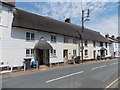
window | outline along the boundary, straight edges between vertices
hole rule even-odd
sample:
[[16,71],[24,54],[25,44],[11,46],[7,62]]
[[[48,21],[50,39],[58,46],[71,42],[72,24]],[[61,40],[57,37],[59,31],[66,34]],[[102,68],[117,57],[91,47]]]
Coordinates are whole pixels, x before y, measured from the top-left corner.
[[73,56],[76,56],[76,50],[73,50]]
[[77,39],[73,39],[73,43],[76,44],[77,44]]
[[56,50],[51,50],[51,56],[56,56]]
[[88,55],[88,50],[85,50],[85,56]]
[[93,46],[95,47],[96,46],[96,42],[94,40],[93,42]]
[[100,42],[100,46],[103,47],[103,42]]
[[88,44],[88,42],[86,41],[84,41],[85,46],[89,45]]
[[107,48],[107,43],[105,43],[105,47]]
[[106,49],[106,55],[108,55],[108,51]]
[[68,43],[68,38],[66,37],[64,37],[64,43]]
[[51,42],[56,42],[56,36],[53,36],[52,34],[51,38]]
[[26,32],[26,40],[27,40],[29,41],[34,40],[34,36],[35,38],[34,33]]
[[1,16],[0,15],[0,25],[2,21]]
[[34,49],[26,49],[26,57],[34,57]]

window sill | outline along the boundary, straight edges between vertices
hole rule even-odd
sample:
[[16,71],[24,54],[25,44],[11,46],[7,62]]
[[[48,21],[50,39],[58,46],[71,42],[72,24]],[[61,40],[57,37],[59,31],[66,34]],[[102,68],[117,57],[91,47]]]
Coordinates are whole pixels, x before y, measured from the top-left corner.
[[52,56],[49,58],[57,58],[57,56]]
[[35,42],[35,40],[26,40],[26,42]]
[[52,41],[49,43],[55,43],[56,44],[58,42],[52,42]]

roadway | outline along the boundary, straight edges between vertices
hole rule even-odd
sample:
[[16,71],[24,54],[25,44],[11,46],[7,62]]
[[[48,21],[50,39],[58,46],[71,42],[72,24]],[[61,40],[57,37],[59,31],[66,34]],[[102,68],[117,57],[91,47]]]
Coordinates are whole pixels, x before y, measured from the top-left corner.
[[[8,78],[4,78],[2,81],[2,88],[118,88],[118,86],[115,80],[119,78],[118,73],[119,70],[118,63],[119,60],[107,60],[109,61],[104,61],[93,63],[87,64],[83,64],[75,66],[58,69],[52,70],[43,71],[28,73],[30,74],[19,75],[12,77]],[[111,84],[112,82],[112,86]]]

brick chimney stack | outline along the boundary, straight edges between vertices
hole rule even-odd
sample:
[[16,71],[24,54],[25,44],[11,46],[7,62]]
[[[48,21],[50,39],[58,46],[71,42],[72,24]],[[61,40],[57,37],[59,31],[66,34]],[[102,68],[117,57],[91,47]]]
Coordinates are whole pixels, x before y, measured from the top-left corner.
[[105,38],[109,38],[109,35],[107,34],[106,33]]
[[66,18],[65,21],[65,22],[69,24],[70,22],[71,24],[71,22],[70,18]]
[[16,2],[15,0],[0,0],[2,2],[15,6]]
[[115,39],[115,36],[114,35],[110,36],[114,39]]

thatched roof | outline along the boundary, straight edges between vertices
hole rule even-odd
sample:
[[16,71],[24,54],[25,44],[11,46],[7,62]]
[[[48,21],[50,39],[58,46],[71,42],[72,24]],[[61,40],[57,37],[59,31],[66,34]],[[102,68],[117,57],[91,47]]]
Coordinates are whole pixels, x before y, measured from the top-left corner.
[[[31,13],[27,12],[22,10],[16,9],[14,12],[13,26],[14,27],[25,28],[34,30],[41,31],[45,32],[58,34],[66,36],[78,38],[80,37],[78,33],[79,32],[81,35],[82,31],[82,30],[80,26],[72,24],[69,24],[59,21],[46,17],[45,17]],[[86,29],[85,27],[83,34],[83,39],[86,40],[98,41],[103,42],[108,42],[110,41],[105,38],[99,33],[95,31],[93,31],[89,29]],[[78,32],[76,32],[77,29]]]

